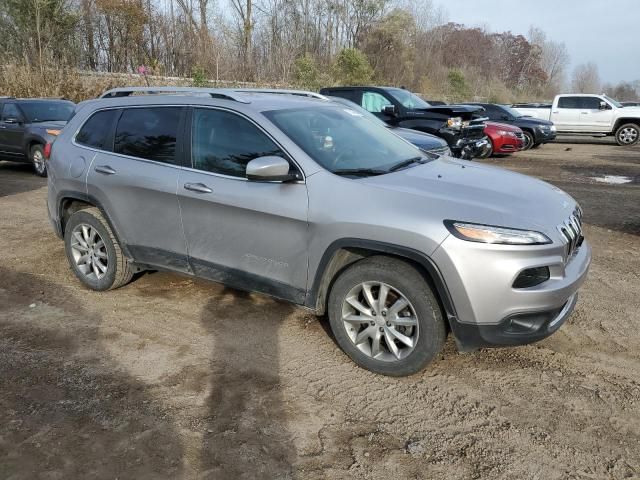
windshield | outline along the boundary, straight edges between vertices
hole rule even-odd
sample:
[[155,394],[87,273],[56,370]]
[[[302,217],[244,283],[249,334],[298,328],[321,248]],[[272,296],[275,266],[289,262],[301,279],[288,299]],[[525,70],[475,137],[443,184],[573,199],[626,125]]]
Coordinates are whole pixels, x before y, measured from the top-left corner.
[[27,120],[32,123],[51,121],[68,121],[74,113],[74,105],[72,102],[62,101],[30,101],[26,102],[21,102],[20,105],[27,117]]
[[420,150],[391,132],[384,126],[366,119],[365,116],[349,108],[335,106],[297,109],[278,110],[263,112],[272,122],[313,159],[324,168],[334,173],[358,176],[375,175],[388,173],[401,164],[422,163],[432,160]]
[[506,113],[514,118],[518,118],[523,117],[523,114],[512,108],[504,105],[500,105],[500,109],[501,107]]
[[386,91],[392,96],[406,108],[411,109],[416,109],[427,108],[431,107],[431,105],[416,95],[406,90],[400,89],[387,89]]
[[617,108],[623,108],[623,106],[621,103],[614,99],[606,95],[604,95],[604,98],[609,102],[615,106]]

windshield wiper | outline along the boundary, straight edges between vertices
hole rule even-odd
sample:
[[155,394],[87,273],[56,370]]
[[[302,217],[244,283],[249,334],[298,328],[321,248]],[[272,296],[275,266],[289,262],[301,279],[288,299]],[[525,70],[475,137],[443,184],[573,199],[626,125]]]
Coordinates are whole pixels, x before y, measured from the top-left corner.
[[402,161],[391,167],[388,171],[389,172],[397,171],[398,170],[413,164],[418,163],[420,164],[425,163],[425,159],[420,156],[416,156],[418,157],[413,157],[406,160]]
[[384,170],[364,168],[359,168],[355,169],[346,169],[336,170],[332,172],[337,175],[352,176],[371,176],[380,175],[388,173],[388,171]]

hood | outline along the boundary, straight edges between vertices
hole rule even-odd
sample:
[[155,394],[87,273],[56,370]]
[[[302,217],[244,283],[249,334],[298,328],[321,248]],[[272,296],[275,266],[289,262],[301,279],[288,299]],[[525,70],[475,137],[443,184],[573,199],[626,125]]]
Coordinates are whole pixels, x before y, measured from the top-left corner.
[[536,229],[552,237],[557,236],[556,226],[568,218],[575,209],[576,203],[569,195],[556,187],[540,180],[500,168],[470,162],[446,157],[442,157],[431,162],[389,174],[364,178],[360,181],[369,185],[392,192],[401,192],[415,196],[414,203],[418,209],[426,209],[436,212],[443,220],[447,219],[526,229]]
[[441,106],[436,106],[420,109],[407,110],[407,116],[421,116],[433,113],[449,116],[459,116],[466,120],[472,119],[474,113],[478,113],[484,111],[484,108],[479,106],[457,105],[443,105]]
[[32,123],[30,124],[32,128],[55,129],[61,129],[69,122],[65,121],[46,121],[44,122],[40,122]]
[[485,122],[485,126],[493,129],[497,129],[516,132],[521,131],[519,127],[509,124],[502,123],[490,121],[486,121],[488,122]]
[[640,116],[640,106],[623,106],[625,116],[627,114],[637,115]]
[[519,117],[515,119],[514,123],[518,126],[528,126],[532,127],[545,125],[552,126],[553,122],[546,120],[536,118],[532,117],[522,116],[524,117]]
[[416,146],[425,150],[444,148],[448,146],[447,142],[441,138],[436,136],[414,130],[403,128],[391,128],[391,131]]

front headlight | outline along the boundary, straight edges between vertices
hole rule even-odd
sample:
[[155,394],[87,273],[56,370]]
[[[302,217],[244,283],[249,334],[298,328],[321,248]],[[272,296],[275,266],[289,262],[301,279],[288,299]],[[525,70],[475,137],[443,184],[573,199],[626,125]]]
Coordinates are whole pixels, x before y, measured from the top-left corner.
[[551,243],[551,240],[541,232],[495,226],[447,220],[444,223],[450,233],[460,239],[468,241],[493,244],[518,245],[539,245]]
[[459,129],[462,127],[463,121],[461,117],[452,117],[447,120],[447,126],[450,128]]
[[556,126],[554,125],[553,124],[550,128],[551,133],[552,132],[556,132],[557,130]]
[[503,130],[499,130],[497,133],[501,136],[514,137],[516,137],[516,135],[514,132],[510,131]]

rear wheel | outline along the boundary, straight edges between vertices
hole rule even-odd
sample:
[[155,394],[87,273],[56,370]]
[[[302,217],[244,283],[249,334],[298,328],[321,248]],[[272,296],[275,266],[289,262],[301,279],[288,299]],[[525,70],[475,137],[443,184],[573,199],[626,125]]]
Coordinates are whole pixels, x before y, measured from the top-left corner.
[[34,145],[30,150],[30,156],[36,175],[43,177],[47,176],[46,162],[44,154],[44,150],[42,145]]
[[130,281],[134,273],[132,267],[124,256],[118,242],[107,222],[98,208],[92,207],[75,212],[69,219],[65,227],[65,249],[70,266],[77,277],[84,285],[91,289],[100,291],[118,288]]
[[523,131],[523,141],[524,145],[523,146],[523,150],[527,150],[531,148],[535,143],[535,141],[534,137],[532,133],[527,131]]
[[331,290],[328,310],[331,327],[337,342],[344,352],[358,365],[373,372],[393,376],[410,375],[423,369],[442,349],[446,336],[445,324],[435,296],[423,277],[415,268],[403,261],[387,257],[370,257],[354,264],[339,276]]
[[617,143],[621,146],[628,146],[636,144],[640,139],[640,127],[635,124],[624,124],[617,129],[615,136]]

